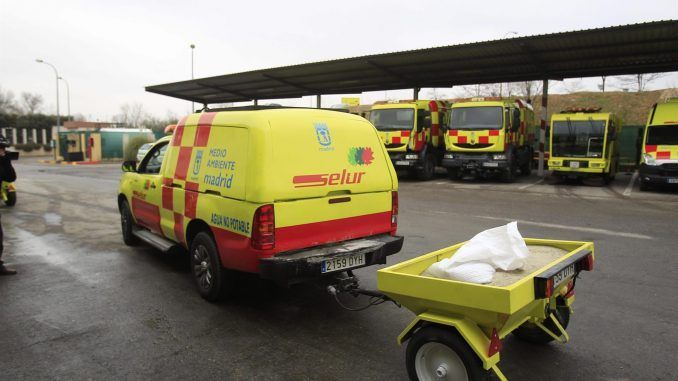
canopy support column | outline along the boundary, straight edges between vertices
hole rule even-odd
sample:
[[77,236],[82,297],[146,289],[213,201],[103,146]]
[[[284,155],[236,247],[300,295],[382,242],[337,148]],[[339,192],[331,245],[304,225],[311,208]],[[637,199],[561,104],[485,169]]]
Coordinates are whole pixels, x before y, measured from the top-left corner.
[[547,119],[548,89],[548,79],[543,79],[542,93],[541,116],[539,138],[539,151],[538,172],[538,176],[543,177],[544,175],[544,159],[545,135]]
[[413,90],[413,98],[415,101],[419,99],[419,93],[421,89],[416,87]]
[[258,99],[254,99],[253,101],[253,105],[256,106],[258,106]]
[[316,96],[316,108],[321,108],[321,95],[319,94],[317,95]]

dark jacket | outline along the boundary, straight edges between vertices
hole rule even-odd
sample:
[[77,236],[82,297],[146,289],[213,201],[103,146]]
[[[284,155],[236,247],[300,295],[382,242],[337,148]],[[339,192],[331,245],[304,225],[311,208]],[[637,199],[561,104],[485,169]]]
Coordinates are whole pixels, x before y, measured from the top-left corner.
[[12,182],[16,180],[16,173],[14,169],[8,156],[3,156],[5,157],[0,157],[0,181]]

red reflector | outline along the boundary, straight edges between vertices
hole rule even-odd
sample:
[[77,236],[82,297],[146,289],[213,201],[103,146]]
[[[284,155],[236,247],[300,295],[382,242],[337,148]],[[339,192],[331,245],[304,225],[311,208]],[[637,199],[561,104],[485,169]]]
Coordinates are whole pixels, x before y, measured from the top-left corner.
[[594,270],[593,269],[594,263],[594,259],[593,254],[589,254],[580,262],[581,264],[581,270],[590,271]]
[[254,249],[263,250],[273,249],[275,246],[275,218],[273,205],[269,204],[259,207],[254,214],[251,239],[251,245]]
[[391,226],[391,234],[395,234],[397,229],[398,221],[398,208],[399,210],[398,192],[393,190],[392,195],[392,205]]
[[546,298],[550,298],[552,296],[553,292],[553,286],[554,282],[553,278],[549,278],[546,282],[545,287],[544,294]]
[[493,328],[491,336],[490,344],[488,350],[488,357],[490,357],[497,353],[501,351],[502,347],[502,343],[498,336],[496,329],[497,328]]

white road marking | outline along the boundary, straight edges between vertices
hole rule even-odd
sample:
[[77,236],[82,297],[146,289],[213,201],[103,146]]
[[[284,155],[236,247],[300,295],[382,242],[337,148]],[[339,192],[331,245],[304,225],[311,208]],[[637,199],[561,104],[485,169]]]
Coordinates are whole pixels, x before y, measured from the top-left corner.
[[523,190],[535,185],[542,183],[544,180],[544,176],[537,181],[533,183],[522,186],[517,189],[522,190]]
[[623,191],[623,196],[630,196],[631,193],[636,180],[637,179],[639,174],[637,170],[633,172],[633,174],[631,179],[624,192]]
[[541,227],[561,229],[586,232],[606,235],[648,240],[653,240],[655,237],[640,234],[608,230],[588,227],[564,225],[540,222],[528,221],[496,217],[488,216],[472,216],[477,218],[493,220],[506,221],[504,222],[518,221],[519,224],[537,226]]

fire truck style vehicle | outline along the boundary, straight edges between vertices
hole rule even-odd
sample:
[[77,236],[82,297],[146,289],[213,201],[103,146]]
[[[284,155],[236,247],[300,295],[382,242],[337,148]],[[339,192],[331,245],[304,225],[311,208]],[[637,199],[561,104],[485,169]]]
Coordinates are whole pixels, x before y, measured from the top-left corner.
[[452,106],[449,124],[444,127],[444,139],[446,150],[442,163],[452,179],[461,179],[464,174],[472,174],[481,177],[488,177],[494,174],[499,174],[505,182],[513,182],[518,171],[523,175],[529,175],[531,171],[534,138],[534,112],[530,104],[520,99],[509,100],[482,98],[474,98],[469,101],[456,103]]
[[395,102],[377,102],[372,107],[369,118],[379,132],[394,166],[398,169],[405,169],[420,180],[428,180],[433,178],[435,174],[435,167],[440,165],[444,149],[441,126],[445,122],[449,107],[448,102],[431,100],[404,100]]
[[651,110],[645,130],[642,148],[642,155],[640,169],[640,191],[647,191],[651,185],[660,185],[667,184],[678,185],[678,98],[671,98],[667,102],[654,105]]
[[551,116],[550,154],[548,165],[554,176],[562,178],[580,178],[594,176],[602,176],[604,184],[609,184],[614,178],[617,171],[619,158],[617,138],[619,136],[622,122],[620,118],[611,113],[600,112],[601,108],[572,108]]

